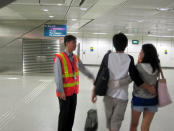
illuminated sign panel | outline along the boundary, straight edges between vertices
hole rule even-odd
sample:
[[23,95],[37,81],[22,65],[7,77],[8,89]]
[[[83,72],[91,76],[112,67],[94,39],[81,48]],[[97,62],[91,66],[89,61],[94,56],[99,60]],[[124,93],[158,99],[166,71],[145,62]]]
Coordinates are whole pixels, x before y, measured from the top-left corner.
[[132,40],[132,44],[139,44],[139,40]]
[[67,29],[66,25],[57,25],[53,24],[55,25],[51,24],[53,25],[47,24],[45,24],[44,27],[44,36],[53,37],[58,37],[65,36],[67,33]]

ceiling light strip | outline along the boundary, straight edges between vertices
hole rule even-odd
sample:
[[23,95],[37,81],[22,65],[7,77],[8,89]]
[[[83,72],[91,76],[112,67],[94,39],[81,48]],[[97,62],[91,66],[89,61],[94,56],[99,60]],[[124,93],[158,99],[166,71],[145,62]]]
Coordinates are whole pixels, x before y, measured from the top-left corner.
[[66,32],[69,34],[78,34],[80,32]]
[[157,37],[170,38],[174,38],[174,36],[165,36],[153,35],[147,35],[150,37]]
[[94,34],[99,35],[102,34],[100,35],[105,35],[109,33],[91,33]]

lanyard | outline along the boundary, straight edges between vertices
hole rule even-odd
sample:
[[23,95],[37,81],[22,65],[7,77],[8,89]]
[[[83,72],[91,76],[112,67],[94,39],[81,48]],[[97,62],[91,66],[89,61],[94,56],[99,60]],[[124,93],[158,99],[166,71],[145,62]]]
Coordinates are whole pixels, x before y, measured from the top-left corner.
[[74,60],[75,58],[73,54],[73,58],[72,63],[69,57],[65,51],[65,55],[69,58],[68,59],[71,64],[72,69],[73,73],[74,77],[73,75],[74,79],[76,79],[74,66],[73,66],[74,64]]

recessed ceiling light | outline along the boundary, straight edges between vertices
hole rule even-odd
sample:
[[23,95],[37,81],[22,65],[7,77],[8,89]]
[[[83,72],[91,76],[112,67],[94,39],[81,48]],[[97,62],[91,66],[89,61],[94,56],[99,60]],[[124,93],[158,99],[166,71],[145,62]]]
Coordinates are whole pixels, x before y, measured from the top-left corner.
[[55,16],[50,16],[48,17],[53,18]]
[[43,11],[47,12],[49,10],[47,9],[43,9]]
[[80,8],[80,10],[85,11],[88,9],[86,8]]
[[73,21],[77,21],[77,19],[70,19]]

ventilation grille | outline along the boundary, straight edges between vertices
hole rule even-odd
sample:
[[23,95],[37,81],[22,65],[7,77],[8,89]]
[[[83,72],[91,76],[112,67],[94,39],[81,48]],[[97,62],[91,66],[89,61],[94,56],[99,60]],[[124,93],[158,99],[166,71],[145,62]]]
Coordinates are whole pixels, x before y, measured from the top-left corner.
[[31,73],[53,73],[53,68],[54,58],[55,54],[60,52],[64,50],[64,45],[62,44],[57,40],[47,40],[29,39],[23,39],[23,72],[24,74]]

